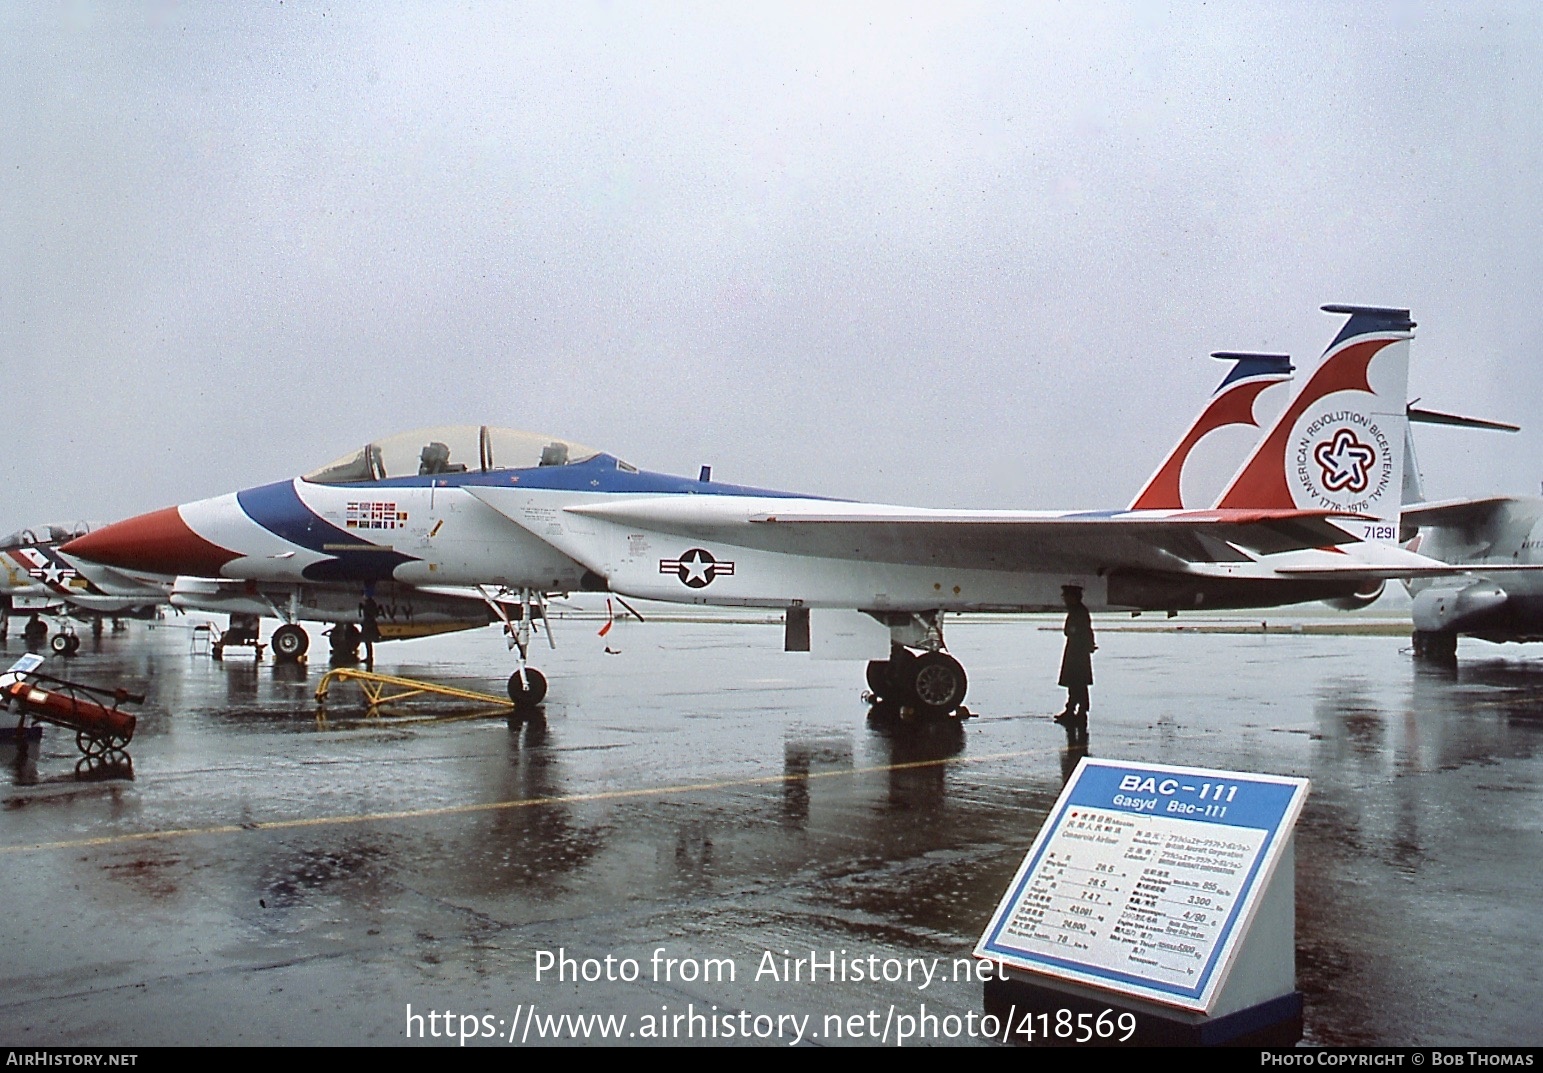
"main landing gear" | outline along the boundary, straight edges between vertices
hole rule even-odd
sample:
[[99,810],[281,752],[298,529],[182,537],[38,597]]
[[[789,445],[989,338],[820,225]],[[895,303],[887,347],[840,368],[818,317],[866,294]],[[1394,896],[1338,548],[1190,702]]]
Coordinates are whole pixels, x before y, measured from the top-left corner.
[[309,637],[305,630],[298,625],[287,623],[277,628],[272,634],[269,642],[275,661],[282,663],[298,663],[309,649]]
[[940,650],[915,653],[898,644],[892,647],[890,660],[871,660],[867,666],[867,681],[875,706],[886,703],[913,710],[926,718],[941,718],[961,711],[967,688],[967,676],[961,664],[949,654]]
[[1415,630],[1412,636],[1414,658],[1418,661],[1434,664],[1449,665],[1455,664],[1456,660],[1458,636],[1455,631],[1429,631]]
[[940,612],[889,617],[892,642],[890,659],[869,661],[866,678],[874,714],[912,715],[931,720],[953,717],[968,718],[970,714],[963,704],[968,686],[967,674],[961,664],[944,650]]
[[330,661],[335,666],[344,666],[359,662],[359,649],[362,642],[362,634],[359,628],[353,624],[341,623],[332,628],[328,635],[330,643]]

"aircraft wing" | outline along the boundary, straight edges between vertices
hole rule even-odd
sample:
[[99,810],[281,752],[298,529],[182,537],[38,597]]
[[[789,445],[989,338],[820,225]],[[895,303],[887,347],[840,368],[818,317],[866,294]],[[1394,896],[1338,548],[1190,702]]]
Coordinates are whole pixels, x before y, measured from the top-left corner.
[[1302,565],[1283,565],[1275,569],[1281,575],[1309,580],[1330,580],[1343,577],[1356,577],[1392,579],[1432,578],[1454,576],[1528,573],[1543,570],[1543,564],[1492,563],[1442,564],[1432,561],[1432,565],[1391,565],[1385,568],[1376,566],[1348,565],[1342,567]]
[[[1048,512],[984,510],[950,511],[810,500],[675,496],[567,507],[570,514],[692,539],[717,540],[768,551],[904,564],[1019,571],[1070,566],[1091,569],[1106,565],[1182,571],[1196,565],[1251,562],[1256,556],[1353,544],[1357,539],[1332,521],[1356,516],[1307,510]],[[497,496],[488,500],[499,509]]]

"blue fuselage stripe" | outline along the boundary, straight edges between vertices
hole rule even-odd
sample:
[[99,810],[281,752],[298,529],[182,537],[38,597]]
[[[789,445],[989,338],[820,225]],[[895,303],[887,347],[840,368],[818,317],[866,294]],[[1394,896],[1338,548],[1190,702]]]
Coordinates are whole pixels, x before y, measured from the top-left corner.
[[[291,480],[253,488],[237,493],[238,504],[250,519],[270,532],[289,542],[331,558],[307,566],[301,574],[308,579],[318,581],[381,580],[391,577],[396,567],[415,558],[396,551],[380,551],[377,546],[322,519],[299,498]],[[360,552],[337,551],[339,545],[357,545]]]

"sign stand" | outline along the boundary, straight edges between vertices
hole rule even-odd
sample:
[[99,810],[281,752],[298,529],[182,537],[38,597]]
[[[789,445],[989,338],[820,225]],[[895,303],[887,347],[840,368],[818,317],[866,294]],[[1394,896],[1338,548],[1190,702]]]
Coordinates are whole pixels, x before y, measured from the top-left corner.
[[1290,1046],[1302,1036],[1302,995],[1295,987],[1294,880],[1293,832],[1309,787],[1305,779],[1084,758],[1067,784],[974,951],[999,969],[985,986],[985,1010],[1005,1024],[1003,1036],[1027,1043],[1080,1044]]

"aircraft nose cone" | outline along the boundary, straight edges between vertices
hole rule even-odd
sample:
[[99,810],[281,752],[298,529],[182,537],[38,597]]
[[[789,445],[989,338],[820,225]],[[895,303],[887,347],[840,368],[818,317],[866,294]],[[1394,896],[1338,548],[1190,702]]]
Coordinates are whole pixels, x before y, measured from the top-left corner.
[[175,506],[106,526],[68,542],[60,550],[92,562],[127,570],[167,575],[219,576],[222,566],[241,556],[199,537],[185,522]]

